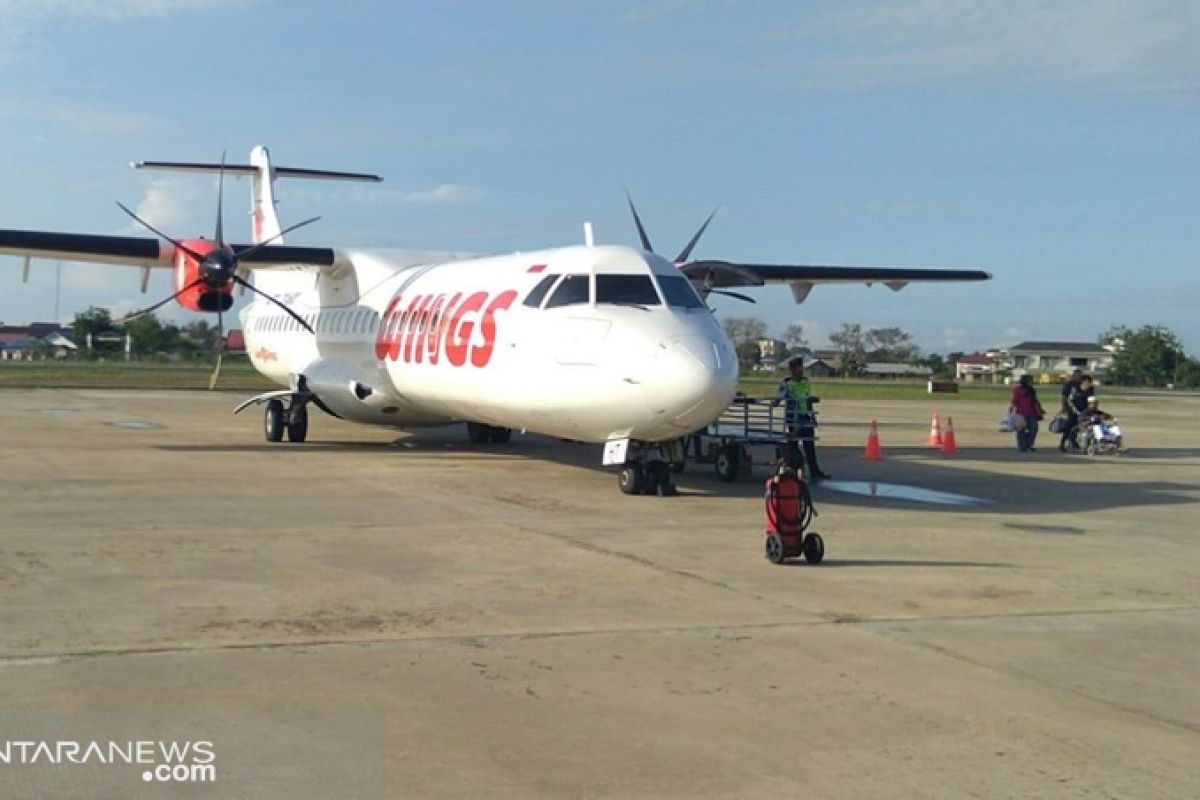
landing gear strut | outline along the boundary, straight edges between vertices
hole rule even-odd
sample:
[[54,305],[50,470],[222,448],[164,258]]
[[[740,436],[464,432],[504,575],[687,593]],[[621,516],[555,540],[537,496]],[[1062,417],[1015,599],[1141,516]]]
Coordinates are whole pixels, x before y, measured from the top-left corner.
[[618,474],[618,484],[622,493],[673,496],[679,492],[672,480],[672,465],[684,460],[683,447],[679,439],[668,442],[630,442],[627,462]]

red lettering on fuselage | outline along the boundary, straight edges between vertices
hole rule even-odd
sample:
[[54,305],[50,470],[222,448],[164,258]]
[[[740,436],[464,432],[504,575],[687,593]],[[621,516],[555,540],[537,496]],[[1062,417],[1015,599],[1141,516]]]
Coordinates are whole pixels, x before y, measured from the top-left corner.
[[477,367],[483,367],[489,362],[494,351],[496,335],[496,328],[495,315],[498,311],[506,310],[511,306],[517,295],[516,291],[508,290],[503,292],[488,305],[480,323],[480,330],[484,341],[482,345],[474,347],[471,354],[471,363]]
[[485,367],[494,355],[497,333],[497,314],[510,308],[517,297],[517,291],[505,290],[490,300],[487,292],[475,292],[464,297],[459,291],[448,298],[446,294],[413,296],[401,312],[401,297],[397,294],[388,304],[380,321],[375,344],[375,355],[381,360],[402,360],[406,363],[423,363],[427,357],[429,365],[437,365],[442,357],[453,367],[461,367],[468,363],[477,368]]

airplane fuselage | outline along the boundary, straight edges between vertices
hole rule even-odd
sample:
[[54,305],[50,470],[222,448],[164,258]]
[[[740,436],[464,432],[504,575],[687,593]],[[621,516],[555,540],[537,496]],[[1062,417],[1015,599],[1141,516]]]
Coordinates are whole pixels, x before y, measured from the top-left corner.
[[672,263],[653,255],[621,246],[580,246],[499,256],[429,262],[399,253],[346,251],[337,267],[327,272],[255,273],[261,289],[302,315],[316,332],[311,334],[270,303],[258,299],[240,312],[247,348],[255,368],[280,385],[312,392],[330,411],[347,420],[405,428],[468,421],[591,442],[626,438],[650,442],[679,438],[713,421],[727,405],[735,392],[738,368],[733,348],[713,316]]

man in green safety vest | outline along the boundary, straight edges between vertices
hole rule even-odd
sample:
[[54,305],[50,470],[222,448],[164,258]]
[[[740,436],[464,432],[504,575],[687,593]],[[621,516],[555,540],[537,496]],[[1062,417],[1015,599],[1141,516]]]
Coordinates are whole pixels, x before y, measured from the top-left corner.
[[800,461],[798,442],[802,447],[807,468],[803,471],[807,480],[814,483],[831,477],[822,471],[818,465],[815,447],[815,432],[816,422],[813,405],[820,400],[811,394],[811,384],[804,374],[803,358],[795,357],[788,362],[790,376],[781,381],[772,405],[785,404],[785,420],[787,435],[785,458],[790,465],[798,466]]

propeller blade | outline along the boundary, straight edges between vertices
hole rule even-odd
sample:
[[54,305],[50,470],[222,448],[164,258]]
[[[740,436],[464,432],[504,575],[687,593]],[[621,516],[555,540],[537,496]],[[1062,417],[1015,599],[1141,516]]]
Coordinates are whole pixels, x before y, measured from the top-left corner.
[[680,253],[673,261],[677,264],[686,262],[689,258],[694,248],[719,209],[719,205],[709,216]]
[[217,216],[215,230],[215,248],[219,250],[224,246],[223,229],[223,185],[224,171],[226,156],[226,151],[223,150],[219,169],[218,192],[218,201]]
[[214,390],[216,384],[220,373],[224,348],[223,311],[218,310],[218,332],[215,342],[216,356],[213,370],[210,376],[208,391]]
[[239,275],[235,274],[231,277],[236,283],[253,293],[258,295],[270,302],[276,305],[298,322],[299,325],[310,333],[315,333],[308,323],[299,315],[282,302],[259,290]]
[[291,226],[281,231],[277,234],[241,252],[236,254],[238,260],[245,259],[254,255],[272,242],[297,229],[318,221],[322,218],[318,216],[306,220]]
[[114,322],[114,324],[122,324],[150,313],[174,300],[187,291],[196,286],[205,282],[202,278],[201,277],[189,284],[182,289],[163,300],[151,306],[129,314]]
[[208,388],[209,392],[214,390],[220,374],[222,363],[223,350],[218,350],[217,356],[213,371],[210,376]]
[[626,196],[637,230],[642,247],[645,251],[653,253],[654,251],[636,208],[627,189]]
[[141,225],[184,252],[196,261],[202,261],[204,256],[189,248],[178,241],[155,228],[118,201],[117,204],[123,211]]
[[743,294],[726,290],[714,289],[710,289],[709,293],[722,295],[753,304],[757,303],[755,299]]

